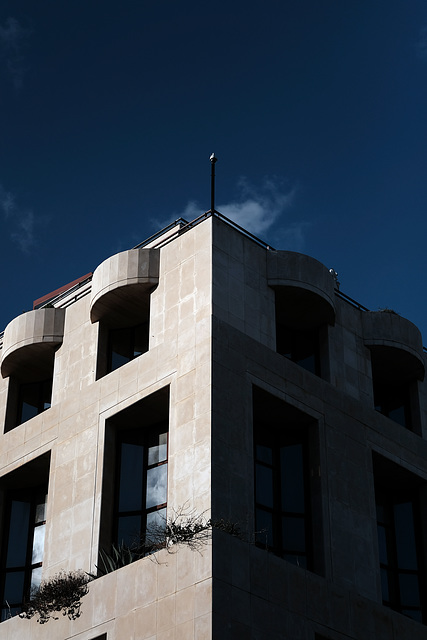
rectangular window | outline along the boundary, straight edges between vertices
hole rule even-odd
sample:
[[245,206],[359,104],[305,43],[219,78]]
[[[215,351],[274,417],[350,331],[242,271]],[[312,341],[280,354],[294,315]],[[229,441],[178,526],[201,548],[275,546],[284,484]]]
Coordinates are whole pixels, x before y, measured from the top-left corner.
[[21,424],[49,408],[51,407],[52,385],[52,379],[48,379],[40,382],[33,382],[19,385],[19,394],[17,418],[17,424]]
[[[254,427],[255,497],[255,517],[256,541],[258,546],[265,547],[289,561],[305,568],[319,570],[321,562],[319,557],[314,563],[313,518],[314,513],[317,520],[320,515],[319,505],[312,507],[319,488],[314,486],[318,480],[310,470],[317,454],[314,435],[316,428],[312,418],[277,398],[255,387],[253,393]],[[320,548],[321,527],[317,527],[320,534],[315,546]]]
[[117,486],[114,542],[118,545],[123,544],[130,547],[140,543],[144,544],[146,540],[150,541],[150,534],[156,526],[161,526],[166,520],[168,444],[168,424],[164,422],[144,429],[132,429],[120,431],[117,436],[118,463],[117,472],[118,481]]
[[129,326],[125,325],[126,318],[120,318],[116,321],[122,323],[118,326],[100,322],[99,327],[97,366],[96,378],[98,379],[117,369],[146,352],[149,350],[149,307],[142,313],[147,319],[140,323]]
[[46,519],[46,506],[48,485],[49,457],[45,455],[26,465],[2,479],[1,487],[3,500],[2,528],[1,577],[0,581],[1,595],[1,622],[21,612],[23,601],[30,597],[31,592],[40,585],[43,559]]
[[319,376],[321,375],[320,364],[319,331],[318,327],[308,330],[300,330],[287,327],[278,323],[277,322],[276,348],[277,352],[293,361],[309,371]]
[[148,322],[146,322],[135,326],[122,328],[110,329],[108,338],[107,373],[115,370],[148,350]]
[[108,420],[106,426],[106,444],[104,458],[103,498],[101,517],[100,548],[108,553],[112,546],[124,545],[134,550],[138,557],[149,552],[153,540],[153,530],[158,535],[166,521],[168,448],[169,388],[167,387],[145,398]]
[[404,356],[405,352],[397,348],[382,346],[370,347],[371,355],[372,378],[374,405],[376,410],[402,426],[416,433],[421,435],[421,417],[418,387],[418,375],[417,368],[412,364],[408,354],[406,360]]
[[374,399],[375,409],[384,415],[406,428],[412,429],[411,403],[410,390],[408,386],[404,384],[400,385],[383,385],[376,383],[374,379]]
[[383,604],[419,622],[426,622],[426,612],[425,597],[426,593],[423,540],[420,507],[423,482],[411,473],[375,453],[373,457],[374,465],[375,489],[378,543]]
[[52,377],[46,379],[28,382],[21,381],[11,375],[9,382],[9,387],[7,407],[4,430],[5,433],[13,429],[23,423],[40,414],[51,406],[52,390]]

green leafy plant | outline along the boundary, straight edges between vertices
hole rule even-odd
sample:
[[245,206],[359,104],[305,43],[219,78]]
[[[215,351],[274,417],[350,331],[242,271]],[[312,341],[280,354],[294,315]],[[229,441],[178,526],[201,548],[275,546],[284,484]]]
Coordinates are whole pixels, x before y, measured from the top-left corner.
[[93,578],[100,577],[130,564],[136,560],[141,556],[122,542],[122,543],[117,546],[113,544],[109,553],[103,549],[100,550],[99,557],[100,564],[96,566],[98,572],[97,576],[90,575]]
[[74,572],[61,572],[46,580],[42,581],[39,587],[32,591],[29,601],[24,603],[20,617],[29,619],[35,616],[38,616],[37,622],[41,624],[47,623],[50,618],[57,620],[59,616],[54,614],[62,612],[62,616],[68,616],[69,620],[74,620],[81,615],[81,600],[88,592],[88,582],[92,579],[89,575],[82,571],[76,571]]

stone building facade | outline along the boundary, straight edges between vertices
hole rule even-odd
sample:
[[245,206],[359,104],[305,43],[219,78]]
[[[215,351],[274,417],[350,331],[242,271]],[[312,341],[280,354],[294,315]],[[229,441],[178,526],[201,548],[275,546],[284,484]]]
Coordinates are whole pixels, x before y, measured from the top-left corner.
[[[426,638],[427,480],[427,414],[424,353],[420,332],[411,322],[390,311],[369,312],[338,290],[336,280],[325,266],[306,255],[272,249],[219,215],[208,215],[188,224],[181,220],[134,249],[109,257],[89,277],[13,320],[4,331],[0,353],[0,485],[1,609],[0,640],[218,640],[404,640]],[[79,571],[95,573],[112,545],[132,545],[137,533],[146,545],[148,531],[180,513],[220,523],[196,551],[186,544],[150,549],[136,561],[91,581],[77,620],[62,616],[43,625],[17,616],[30,586],[61,572]]]

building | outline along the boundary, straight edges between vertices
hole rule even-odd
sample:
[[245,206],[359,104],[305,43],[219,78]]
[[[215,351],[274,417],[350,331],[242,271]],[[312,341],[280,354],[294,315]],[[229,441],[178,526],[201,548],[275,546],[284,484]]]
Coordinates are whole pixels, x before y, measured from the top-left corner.
[[[328,268],[306,255],[272,249],[215,212],[190,223],[181,220],[139,246],[107,259],[91,275],[38,303],[39,308],[17,317],[7,326],[2,340],[0,393],[1,603],[0,640],[172,640],[367,640],[417,640],[426,639],[427,464],[425,359],[420,332],[411,322],[390,311],[370,312],[340,292]],[[64,571],[96,572],[101,553],[164,520],[168,516],[181,512],[228,523],[223,529],[217,527],[197,551],[184,544],[161,549],[91,582],[76,620],[63,616],[43,624],[16,616],[29,585]]]

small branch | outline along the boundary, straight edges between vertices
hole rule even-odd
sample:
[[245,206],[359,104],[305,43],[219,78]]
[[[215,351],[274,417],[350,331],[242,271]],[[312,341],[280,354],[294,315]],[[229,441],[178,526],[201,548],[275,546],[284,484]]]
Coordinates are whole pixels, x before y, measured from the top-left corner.
[[33,591],[29,601],[24,603],[23,610],[19,617],[29,619],[34,616],[38,616],[37,622],[41,624],[47,623],[50,618],[57,620],[58,616],[54,614],[61,612],[63,616],[67,616],[71,621],[81,616],[81,600],[88,592],[88,583],[92,578],[81,570],[75,572],[61,572],[46,580],[41,583],[39,588]]

